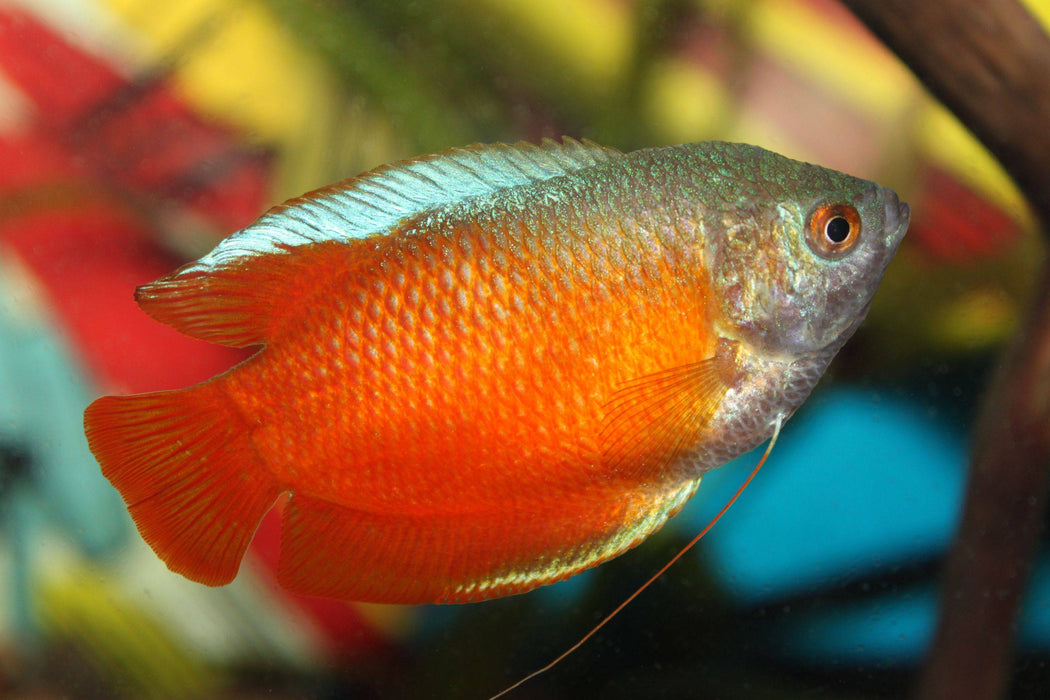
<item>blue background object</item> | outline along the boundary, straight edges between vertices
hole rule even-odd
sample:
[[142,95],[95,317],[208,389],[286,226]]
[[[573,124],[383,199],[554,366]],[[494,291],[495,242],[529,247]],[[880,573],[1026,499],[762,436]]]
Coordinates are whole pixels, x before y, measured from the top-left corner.
[[[838,387],[815,396],[810,404],[786,425],[766,466],[727,516],[707,536],[701,551],[709,555],[715,572],[730,594],[742,603],[753,604],[827,587],[829,583],[859,577],[868,571],[932,556],[946,547],[954,533],[965,481],[966,447],[962,432],[910,402],[868,390]],[[682,515],[680,526],[701,529],[729,498],[758,459],[760,452],[752,452],[705,476],[697,498],[700,506]]]
[[[47,527],[55,528],[83,554],[98,558],[115,553],[130,533],[130,521],[119,497],[96,468],[82,429],[82,409],[90,397],[81,373],[44,313],[21,294],[0,300],[0,451],[0,535],[8,546],[0,552],[7,560],[6,598],[1,603],[9,611],[19,645],[33,644],[37,635],[32,596],[34,561],[40,554],[39,540]],[[13,285],[0,266],[0,295],[12,292]]]
[[[766,466],[723,520],[702,541],[698,550],[725,591],[740,607],[753,607],[815,595],[879,576],[937,560],[949,546],[962,505],[967,459],[965,428],[910,400],[872,390],[839,386],[818,394],[787,424]],[[783,617],[772,642],[782,655],[805,661],[895,664],[917,662],[931,641],[937,614],[937,588],[928,580],[883,592],[875,591],[847,600],[824,601],[819,607]],[[761,448],[705,476],[696,499],[674,523],[679,529],[699,531],[731,496],[761,455]],[[1036,572],[1022,618],[1022,646],[1030,650],[1050,648],[1050,562],[1044,561]]]

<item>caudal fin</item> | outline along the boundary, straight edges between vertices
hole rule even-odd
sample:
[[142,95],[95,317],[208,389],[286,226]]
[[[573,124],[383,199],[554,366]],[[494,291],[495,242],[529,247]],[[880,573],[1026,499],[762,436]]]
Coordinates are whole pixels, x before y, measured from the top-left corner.
[[85,411],[85,428],[89,446],[102,468],[102,472],[121,493],[142,536],[171,570],[206,585],[222,585],[232,581],[260,520],[282,491],[268,474],[250,442],[246,424],[216,384],[208,383],[182,390],[120,397],[108,396],[96,400]]

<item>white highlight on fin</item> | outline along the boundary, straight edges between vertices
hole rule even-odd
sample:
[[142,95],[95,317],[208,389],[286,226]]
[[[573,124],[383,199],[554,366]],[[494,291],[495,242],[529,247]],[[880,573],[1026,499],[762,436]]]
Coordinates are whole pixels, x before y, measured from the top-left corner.
[[329,240],[353,240],[386,233],[403,220],[436,208],[458,203],[509,188],[557,177],[622,156],[619,151],[590,142],[565,138],[561,143],[546,138],[540,145],[526,143],[485,145],[477,144],[383,166],[367,173],[318,190],[273,208],[251,225],[220,242],[216,248],[202,258],[180,270],[179,274],[207,272],[233,263],[244,257],[283,252],[288,248]]

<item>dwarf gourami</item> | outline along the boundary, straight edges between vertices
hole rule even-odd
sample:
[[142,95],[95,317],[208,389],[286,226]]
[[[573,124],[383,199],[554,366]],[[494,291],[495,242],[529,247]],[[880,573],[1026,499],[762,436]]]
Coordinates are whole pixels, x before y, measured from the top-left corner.
[[86,435],[105,475],[121,493],[144,539],[174,572],[212,586],[232,581],[261,517],[276,505],[283,519],[279,579],[287,589],[305,594],[390,603],[463,602],[519,593],[572,575],[621,553],[654,532],[694,494],[703,474],[762,442],[799,407],[866,313],[879,280],[907,228],[908,209],[893,192],[873,183],[746,145],[714,142],[624,152],[568,139],[536,145],[477,145],[386,166],[279,205],[196,261],[136,291],[142,310],[188,335],[232,346],[263,346],[252,357],[222,375],[186,389],[96,400],[85,412]]

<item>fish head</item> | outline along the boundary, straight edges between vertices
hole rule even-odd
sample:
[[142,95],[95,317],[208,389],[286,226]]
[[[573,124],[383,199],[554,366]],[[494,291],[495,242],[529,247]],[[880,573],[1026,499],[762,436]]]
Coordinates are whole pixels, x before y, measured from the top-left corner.
[[724,335],[743,341],[765,355],[789,360],[816,352],[837,350],[850,337],[866,315],[876,289],[908,226],[909,209],[892,190],[862,179],[761,151],[759,169],[740,164],[748,172],[739,174],[746,184],[707,216],[708,259],[712,261],[711,287],[718,302]]

